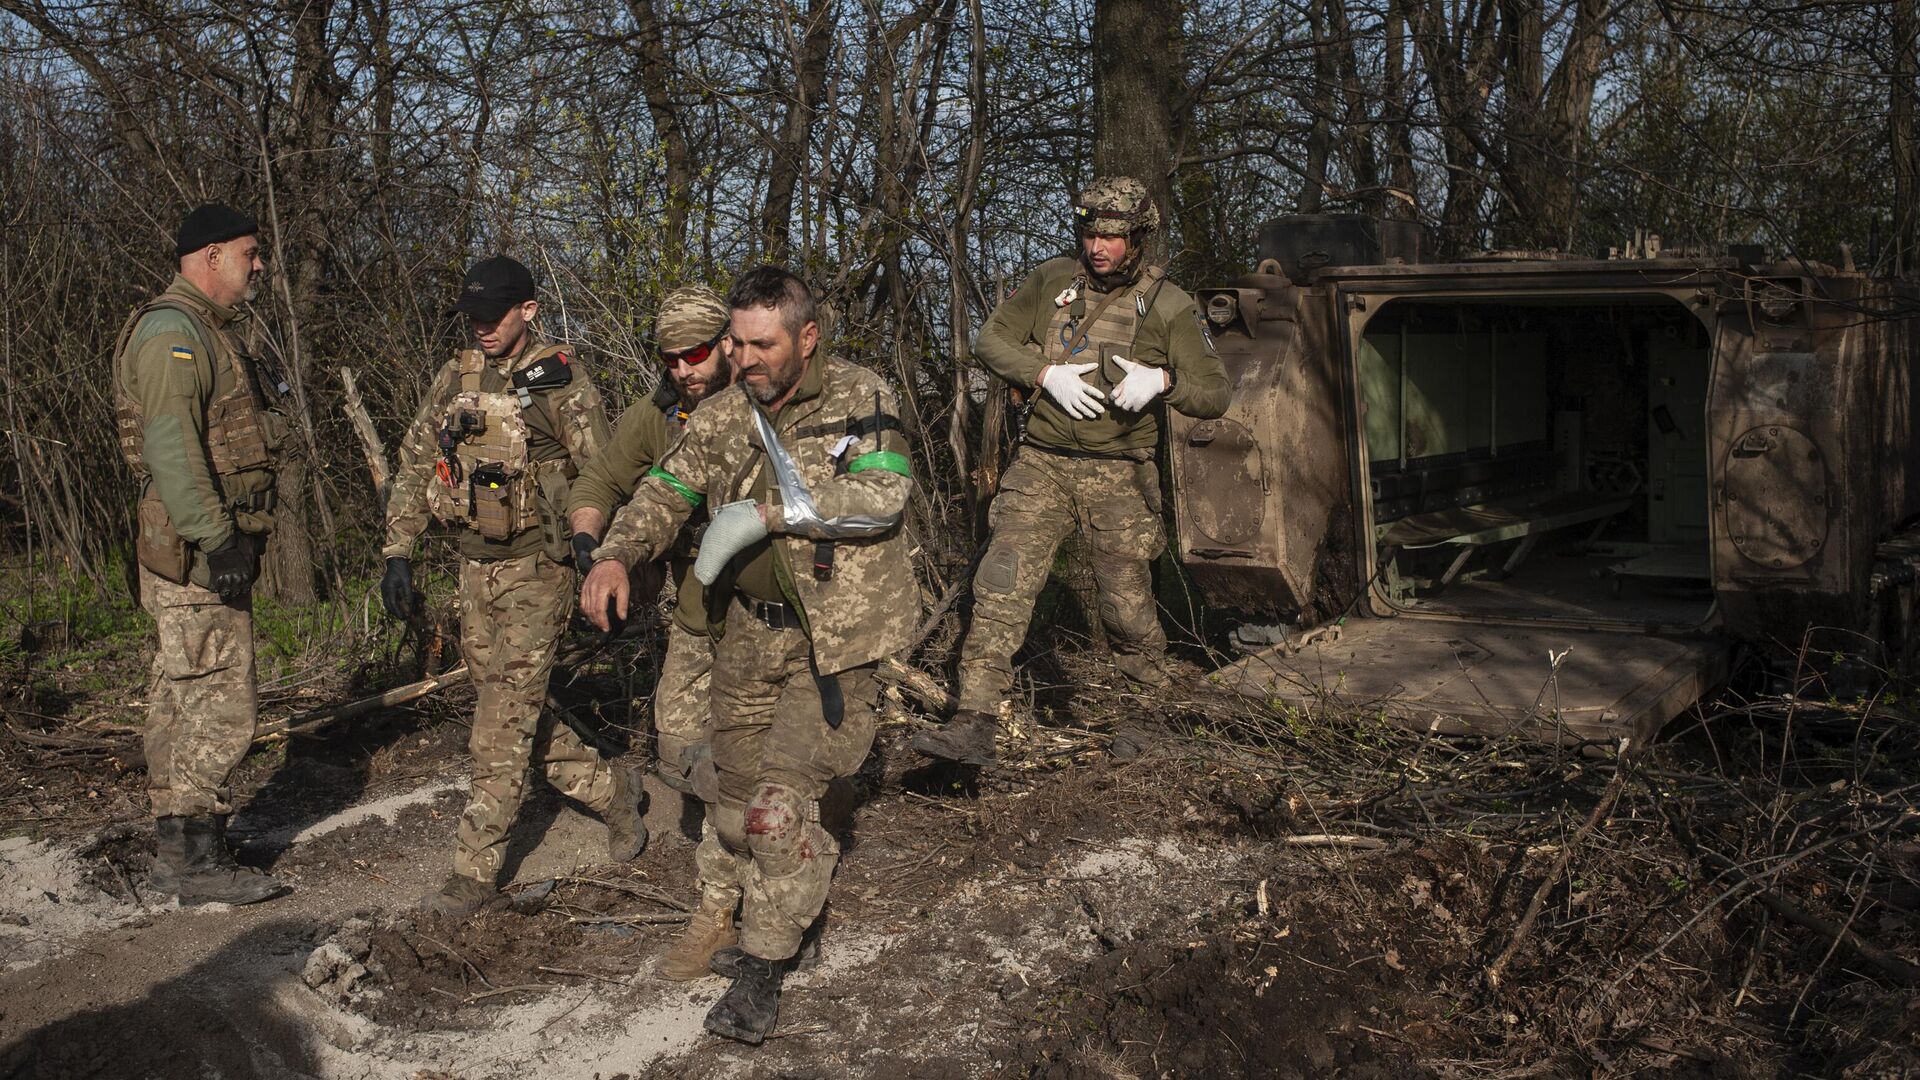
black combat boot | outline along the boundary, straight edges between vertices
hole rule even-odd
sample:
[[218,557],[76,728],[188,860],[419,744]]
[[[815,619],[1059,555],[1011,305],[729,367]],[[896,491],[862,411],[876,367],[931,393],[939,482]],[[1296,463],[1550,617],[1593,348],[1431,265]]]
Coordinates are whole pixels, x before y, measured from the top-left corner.
[[644,823],[647,795],[644,789],[641,769],[617,767],[613,769],[614,788],[610,804],[603,817],[608,829],[609,859],[615,862],[626,862],[638,857],[644,850],[648,841],[648,831]]
[[289,885],[257,869],[240,865],[233,857],[225,842],[225,815],[200,815],[158,819],[157,844],[164,864],[172,852],[171,875],[165,875],[157,868],[152,883],[176,894],[182,906],[214,902],[245,905],[278,897],[292,891]]
[[174,895],[179,891],[181,874],[186,862],[184,827],[185,818],[178,816],[166,816],[155,819],[155,855],[147,886],[156,893]]
[[777,1022],[779,994],[787,965],[786,961],[773,961],[743,953],[730,965],[735,973],[733,983],[704,1019],[706,1029],[716,1034],[745,1043],[759,1045],[773,1030]]
[[911,741],[911,748],[926,756],[963,764],[984,766],[993,764],[997,758],[996,742],[999,725],[996,717],[976,710],[959,710],[953,718],[937,730],[919,732]]

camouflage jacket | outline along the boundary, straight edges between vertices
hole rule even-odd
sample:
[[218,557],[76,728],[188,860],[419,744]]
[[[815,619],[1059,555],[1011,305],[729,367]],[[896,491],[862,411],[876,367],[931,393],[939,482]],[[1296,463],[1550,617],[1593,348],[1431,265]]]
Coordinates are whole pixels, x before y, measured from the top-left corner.
[[[876,373],[817,353],[792,397],[771,420],[777,436],[798,465],[821,517],[897,517],[903,513],[912,488],[895,394]],[[813,571],[816,544],[806,537],[777,532],[782,516],[777,485],[769,485],[768,514],[777,527],[769,546],[783,595],[797,608],[820,674],[832,674],[878,660],[906,648],[919,614],[919,591],[909,562],[907,538],[899,525],[877,536],[836,542],[831,576],[821,581]],[[695,507],[723,505],[747,497],[768,465],[754,419],[759,407],[738,383],[702,403],[689,419],[682,438],[649,473],[613,522],[595,559],[615,559],[628,568],[664,554]],[[732,593],[731,576],[723,575],[708,592],[707,611],[716,634]],[[752,547],[735,560],[735,566],[757,553]]]
[[[530,404],[520,411],[527,428],[528,456],[534,464],[561,462],[561,468],[546,472],[539,492],[540,522],[504,540],[489,540],[473,529],[460,529],[460,550],[463,557],[484,561],[523,557],[543,551],[557,561],[569,561],[569,541],[565,518],[570,480],[612,438],[601,398],[586,365],[569,351],[572,379],[562,388],[530,392]],[[429,485],[443,482],[436,474],[443,457],[438,441],[451,402],[460,389],[460,353],[439,370],[401,442],[388,502],[383,557],[411,557],[413,545],[433,520],[429,502]],[[530,332],[519,354],[492,362],[484,370],[480,390],[499,394],[510,389],[512,374],[547,344]]]
[[[995,308],[972,344],[981,362],[997,375],[1035,396],[1025,436],[1043,445],[1098,454],[1153,448],[1159,441],[1161,404],[1202,420],[1223,415],[1231,398],[1225,372],[1191,296],[1165,278],[1143,291],[1137,302],[1146,309],[1142,317],[1125,295],[1107,307],[1105,321],[1124,325],[1125,341],[1115,343],[1135,362],[1171,370],[1172,384],[1164,396],[1141,413],[1125,413],[1109,404],[1092,420],[1074,420],[1036,385],[1042,368],[1054,362],[1101,362],[1099,367],[1085,376],[1087,383],[1109,393],[1121,374],[1095,340],[1071,358],[1064,357],[1063,330],[1072,331],[1064,295],[1083,271],[1077,258],[1061,257],[1047,261],[1030,272],[1014,293]],[[1108,295],[1082,284],[1089,312]]]
[[[658,390],[647,401],[628,408],[616,423],[609,447],[592,458],[573,482],[567,514],[586,508],[596,509],[610,518],[630,499],[647,471],[660,460],[684,429],[689,413],[682,411],[671,383],[663,378]],[[697,550],[695,535],[706,519],[705,507],[696,510],[667,556],[676,591],[675,622],[687,631],[704,636],[708,631],[701,586],[692,573]]]

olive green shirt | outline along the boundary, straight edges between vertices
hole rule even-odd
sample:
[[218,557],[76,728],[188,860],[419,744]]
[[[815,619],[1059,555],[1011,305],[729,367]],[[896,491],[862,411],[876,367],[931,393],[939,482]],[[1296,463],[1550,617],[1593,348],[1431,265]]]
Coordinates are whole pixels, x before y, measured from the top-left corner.
[[[154,494],[163,502],[177,533],[202,552],[218,549],[229,540],[235,528],[233,514],[222,499],[207,450],[208,404],[234,389],[236,376],[230,365],[219,361],[220,351],[208,335],[224,333],[237,316],[234,309],[215,304],[185,278],[176,274],[164,294],[184,295],[207,306],[216,316],[216,325],[202,326],[200,320],[176,308],[159,308],[144,315],[134,327],[116,376],[141,408],[143,427],[141,458],[147,474],[143,495]],[[195,559],[192,581],[204,585],[205,560]]]
[[[688,413],[683,411],[670,383],[665,380],[649,400],[630,407],[620,416],[607,449],[591,458],[572,484],[567,514],[583,509],[597,509],[609,519],[629,500],[649,469],[660,460],[683,431]],[[696,510],[667,559],[676,591],[674,621],[685,630],[704,636],[708,629],[701,585],[692,572],[697,549],[693,534],[707,519],[703,508]]]
[[[1201,317],[1191,296],[1170,281],[1162,281],[1133,343],[1131,360],[1171,371],[1172,385],[1162,397],[1139,414],[1120,413],[1109,405],[1092,420],[1078,420],[1068,415],[1037,383],[1041,372],[1049,363],[1043,347],[1054,318],[1057,299],[1082,271],[1077,259],[1062,256],[1041,264],[993,311],[974,339],[973,351],[991,372],[1036,396],[1027,424],[1026,437],[1043,445],[1096,454],[1155,448],[1160,436],[1162,404],[1194,418],[1207,419],[1223,416],[1231,398],[1224,367],[1200,321]],[[1086,374],[1086,381],[1109,395],[1114,385],[1106,364]],[[1089,284],[1087,300],[1090,309],[1107,296]]]
[[[439,482],[435,470],[442,457],[437,438],[452,398],[461,391],[458,355],[440,368],[401,444],[388,509],[384,556],[410,558],[415,541],[431,523],[426,485]],[[573,376],[565,387],[531,392],[531,405],[521,410],[528,429],[528,455],[532,463],[570,459],[579,469],[612,440],[602,401],[588,369],[576,354],[567,351]],[[551,505],[542,492],[541,521],[504,540],[490,540],[473,529],[462,529],[458,544],[463,557],[483,561],[520,558],[544,551],[557,561],[569,561],[564,505]],[[492,362],[482,374],[480,391],[500,394],[511,389],[511,376],[533,354],[548,344],[530,332],[518,353]]]

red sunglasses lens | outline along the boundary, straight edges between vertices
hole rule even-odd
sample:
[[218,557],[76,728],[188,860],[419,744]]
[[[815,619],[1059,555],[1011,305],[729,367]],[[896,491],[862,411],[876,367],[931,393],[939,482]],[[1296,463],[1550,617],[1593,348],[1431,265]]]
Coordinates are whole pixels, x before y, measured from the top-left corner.
[[711,342],[671,352],[664,351],[660,353],[663,363],[670,367],[675,365],[696,366],[706,361],[714,346]]

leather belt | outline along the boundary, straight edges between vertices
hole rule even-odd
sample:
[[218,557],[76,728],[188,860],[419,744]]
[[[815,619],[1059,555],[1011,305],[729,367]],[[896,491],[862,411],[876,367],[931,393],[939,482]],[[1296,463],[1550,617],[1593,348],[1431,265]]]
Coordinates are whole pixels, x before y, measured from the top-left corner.
[[769,627],[776,630],[801,629],[801,623],[796,609],[787,603],[762,601],[740,594],[738,601],[746,611]]

